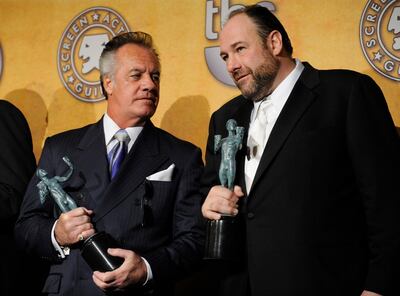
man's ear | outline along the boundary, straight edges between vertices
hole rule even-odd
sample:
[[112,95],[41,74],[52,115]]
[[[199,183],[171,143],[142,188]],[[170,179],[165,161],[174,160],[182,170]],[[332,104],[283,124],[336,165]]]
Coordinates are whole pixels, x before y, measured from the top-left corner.
[[278,56],[282,53],[283,49],[283,47],[282,36],[280,32],[276,30],[272,30],[274,31],[271,31],[267,38],[267,45],[271,52],[274,56]]
[[103,78],[103,86],[105,90],[106,91],[108,96],[112,95],[113,85],[113,81],[110,79],[111,78],[107,76]]

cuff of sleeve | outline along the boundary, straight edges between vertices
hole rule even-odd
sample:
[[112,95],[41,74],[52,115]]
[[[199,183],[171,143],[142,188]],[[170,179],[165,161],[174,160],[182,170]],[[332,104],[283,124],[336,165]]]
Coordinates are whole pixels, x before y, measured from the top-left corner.
[[144,283],[143,284],[144,287],[148,282],[152,280],[153,278],[152,270],[149,263],[148,262],[145,258],[141,257],[143,260],[145,264],[147,271],[146,279]]
[[58,253],[59,253],[59,257],[63,259],[68,255],[69,255],[69,248],[67,247],[63,247],[59,245],[55,238],[55,227],[57,223],[58,220],[56,220],[51,230],[51,239],[53,246]]
[[371,291],[379,294],[383,294],[383,288],[385,284],[384,272],[377,267],[371,268],[371,265],[366,279],[365,290]]

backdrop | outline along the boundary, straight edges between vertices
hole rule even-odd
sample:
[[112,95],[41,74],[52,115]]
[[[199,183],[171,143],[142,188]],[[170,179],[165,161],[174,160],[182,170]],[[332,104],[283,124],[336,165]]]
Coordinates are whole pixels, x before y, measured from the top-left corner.
[[192,142],[204,149],[206,141],[209,116],[225,102],[239,93],[230,80],[218,56],[218,39],[222,21],[230,11],[244,4],[259,3],[271,9],[285,25],[294,46],[294,56],[320,69],[335,68],[351,69],[370,75],[382,88],[395,123],[400,126],[400,1],[337,0],[333,1],[305,0],[248,1],[244,0],[122,0],[105,1],[65,0],[0,0],[0,97],[14,103],[25,115],[31,127],[34,143],[35,156],[39,157],[45,137],[69,129],[79,127],[98,120],[104,112],[106,105],[99,90],[98,79],[98,58],[103,44],[115,35],[128,30],[141,30],[151,34],[160,53],[162,68],[160,104],[153,120],[156,125],[182,138]]

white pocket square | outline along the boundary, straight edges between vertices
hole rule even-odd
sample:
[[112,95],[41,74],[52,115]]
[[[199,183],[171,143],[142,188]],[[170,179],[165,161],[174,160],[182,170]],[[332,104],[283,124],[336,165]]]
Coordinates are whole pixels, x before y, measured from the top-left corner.
[[148,180],[151,181],[160,181],[169,182],[172,180],[172,176],[175,166],[175,164],[171,164],[167,169],[160,171],[145,178]]

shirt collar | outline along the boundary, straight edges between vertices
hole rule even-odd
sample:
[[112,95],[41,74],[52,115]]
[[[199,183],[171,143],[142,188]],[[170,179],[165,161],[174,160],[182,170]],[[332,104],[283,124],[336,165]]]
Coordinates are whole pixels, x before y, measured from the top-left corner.
[[[121,129],[113,120],[107,113],[105,113],[103,119],[103,124],[105,139],[105,143],[107,147],[114,139],[113,138],[113,137],[117,131]],[[125,128],[125,129],[128,134],[130,138],[130,142],[128,144],[128,152],[130,149],[143,129],[143,126],[138,126],[136,127],[131,127]]]
[[295,85],[301,74],[304,69],[304,66],[299,59],[295,59],[296,65],[295,67],[289,74],[277,87],[270,95],[269,97],[272,101],[273,105],[279,110],[281,110],[286,102]]

